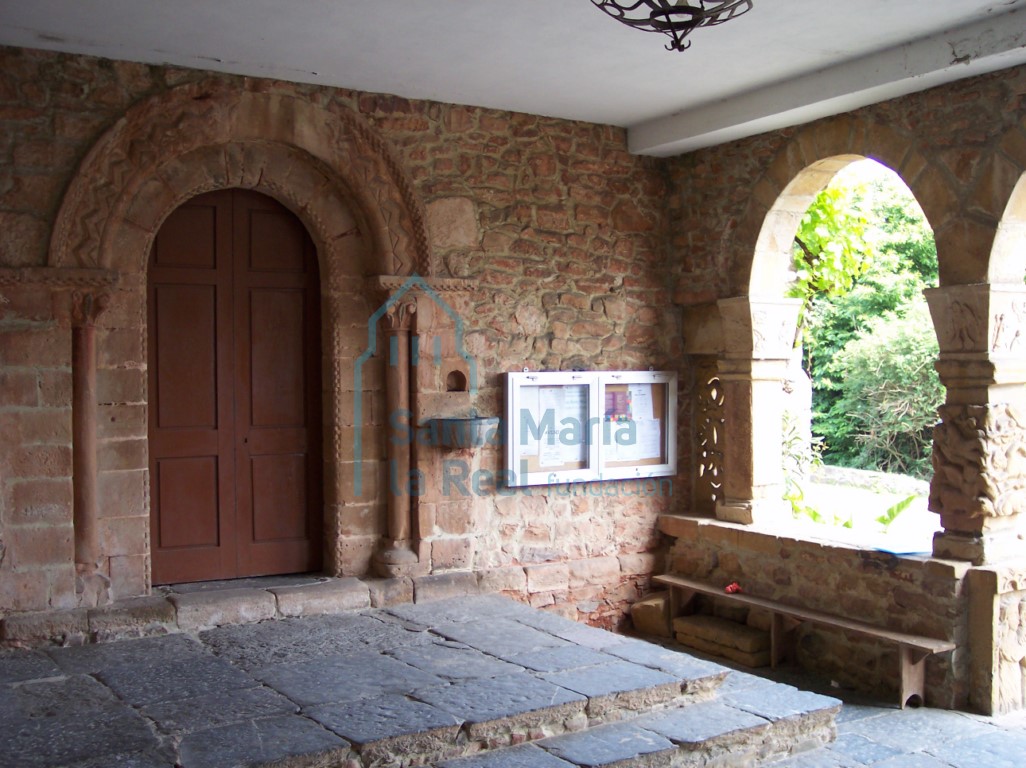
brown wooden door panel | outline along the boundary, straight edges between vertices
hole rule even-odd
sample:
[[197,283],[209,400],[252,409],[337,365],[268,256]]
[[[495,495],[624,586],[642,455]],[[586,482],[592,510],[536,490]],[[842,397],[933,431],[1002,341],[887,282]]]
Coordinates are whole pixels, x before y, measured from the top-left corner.
[[[158,459],[156,465],[156,481],[157,495],[162,513],[161,525],[158,531],[158,546],[163,549],[207,547],[218,547],[220,543],[218,500],[218,461],[216,455]],[[192,492],[187,496],[180,493],[181,487],[188,487]]]
[[167,431],[151,443],[156,447],[158,456],[172,458],[186,458],[194,456],[218,456],[221,452],[220,448],[221,438],[217,430],[178,429]]
[[304,453],[255,456],[251,458],[251,467],[253,502],[253,541],[258,543],[280,540],[306,538],[309,534],[306,516],[306,492],[307,458]]
[[225,237],[230,235],[219,220],[219,196],[215,194],[196,198],[172,212],[159,233],[157,246],[152,261],[152,266],[158,268],[200,269],[211,270],[216,268],[219,241],[223,246]]
[[304,228],[294,216],[270,198],[237,189],[201,195],[172,213],[155,240],[149,274],[151,512],[154,584],[318,570],[321,557],[321,477],[319,287],[315,254]]
[[249,511],[238,518],[240,568],[256,572],[297,570],[304,561],[320,568],[320,515],[312,512],[321,508],[320,459],[320,390],[310,388],[311,377],[320,380],[319,299],[315,257],[309,239],[293,217],[283,215],[279,207],[267,205],[265,198],[248,198],[244,206],[235,206],[236,244],[247,256],[244,264],[237,261],[235,289],[237,379],[248,384],[238,388],[236,402],[239,509]]
[[306,423],[304,347],[303,340],[305,317],[302,289],[265,289],[252,289],[248,295],[250,314],[250,339],[259,339],[260,343],[250,345],[250,407],[249,422],[252,426],[271,427],[304,427]]
[[[166,429],[202,426],[216,430],[217,418],[216,285],[186,285],[166,284],[156,286],[153,293],[155,330],[154,343],[156,354],[156,417],[158,429]],[[187,391],[189,396],[178,395]]]

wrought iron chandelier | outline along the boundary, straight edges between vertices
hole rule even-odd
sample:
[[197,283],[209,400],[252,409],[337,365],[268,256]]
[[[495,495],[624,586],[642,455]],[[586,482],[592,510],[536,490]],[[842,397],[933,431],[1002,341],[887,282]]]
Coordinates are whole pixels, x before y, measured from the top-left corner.
[[626,25],[646,31],[664,33],[672,39],[666,46],[667,50],[683,51],[690,47],[691,41],[687,39],[691,32],[700,27],[717,25],[741,15],[752,9],[753,0],[641,0],[621,2],[614,0],[592,0],[593,4],[609,15]]

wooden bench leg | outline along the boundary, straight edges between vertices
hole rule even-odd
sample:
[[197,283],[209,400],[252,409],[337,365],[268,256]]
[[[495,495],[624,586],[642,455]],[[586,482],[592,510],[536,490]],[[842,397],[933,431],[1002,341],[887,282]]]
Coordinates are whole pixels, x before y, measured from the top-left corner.
[[901,709],[906,708],[910,703],[914,706],[920,706],[925,704],[925,661],[928,654],[920,650],[899,644],[900,684]]
[[669,618],[672,632],[672,623],[675,618],[683,614],[684,610],[689,610],[694,600],[696,593],[692,590],[685,589],[678,587],[671,587],[669,590]]
[[771,652],[771,667],[776,667],[779,663],[792,656],[794,648],[794,632],[799,623],[785,614],[773,613],[770,630]]

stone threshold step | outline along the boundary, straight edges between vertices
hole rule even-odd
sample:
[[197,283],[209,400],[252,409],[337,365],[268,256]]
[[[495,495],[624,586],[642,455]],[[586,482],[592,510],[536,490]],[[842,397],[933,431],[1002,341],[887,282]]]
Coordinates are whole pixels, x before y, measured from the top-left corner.
[[620,722],[604,724],[511,747],[491,750],[435,764],[437,768],[598,768],[607,766],[652,768],[715,765],[761,765],[824,746],[836,738],[835,717],[842,705],[838,700],[806,692],[785,685],[765,682],[734,689],[730,686],[711,700],[657,710]]
[[253,623],[267,620],[336,614],[367,609],[448,599],[477,597],[491,592],[477,574],[469,572],[450,572],[398,578],[333,577],[315,574],[251,578],[155,587],[151,595],[125,598],[100,606],[16,613],[0,617],[0,647],[66,646],[108,642],[181,632],[197,632],[219,626]]

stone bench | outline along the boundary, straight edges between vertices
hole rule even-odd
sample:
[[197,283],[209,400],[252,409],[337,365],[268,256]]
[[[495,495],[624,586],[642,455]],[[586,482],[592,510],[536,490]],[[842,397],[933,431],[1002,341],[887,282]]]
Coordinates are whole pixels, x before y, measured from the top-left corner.
[[956,646],[952,642],[878,627],[867,623],[750,595],[740,592],[729,593],[720,588],[676,575],[654,576],[654,581],[669,588],[671,620],[688,607],[698,593],[740,605],[765,611],[772,616],[770,648],[770,663],[775,667],[788,653],[794,628],[804,622],[826,626],[896,644],[899,650],[900,694],[900,707],[925,704],[925,660],[929,655],[954,650]]

